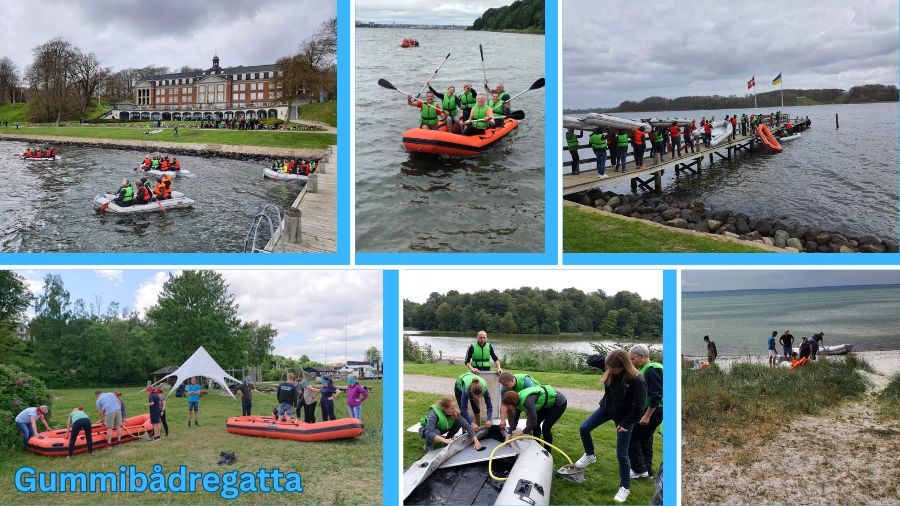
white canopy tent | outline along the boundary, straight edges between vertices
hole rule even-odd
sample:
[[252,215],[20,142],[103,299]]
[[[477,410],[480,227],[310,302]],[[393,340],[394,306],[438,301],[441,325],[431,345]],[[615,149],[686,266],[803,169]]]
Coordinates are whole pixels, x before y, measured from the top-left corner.
[[179,385],[188,378],[199,376],[208,378],[219,384],[230,396],[234,398],[234,394],[225,382],[227,378],[237,383],[241,383],[241,381],[226,373],[201,345],[178,369],[162,378],[153,385],[155,385],[163,382],[167,379],[174,376],[176,379],[175,386]]

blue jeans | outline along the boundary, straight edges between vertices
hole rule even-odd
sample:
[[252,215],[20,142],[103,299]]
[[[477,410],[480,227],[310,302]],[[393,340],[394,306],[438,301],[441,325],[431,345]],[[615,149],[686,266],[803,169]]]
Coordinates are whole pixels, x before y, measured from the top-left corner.
[[677,149],[677,156],[681,156],[681,141],[680,137],[676,137],[672,138],[672,154],[674,157]]
[[[630,470],[629,448],[632,431],[632,427],[625,427],[629,430],[626,432],[617,432],[616,456],[619,464],[620,486],[629,489],[630,487]],[[594,446],[590,433],[595,429],[604,423],[612,420],[601,408],[597,408],[580,426],[580,434],[586,455],[595,455]]]
[[788,346],[787,345],[783,346],[784,356],[787,357],[791,357],[792,350],[792,346]]
[[361,405],[355,406],[357,407],[349,406],[348,404],[349,416],[352,418],[361,419]]
[[28,441],[31,437],[35,435],[31,425],[26,423],[16,422],[17,427],[23,432],[23,447],[27,446]]
[[293,406],[289,403],[285,403],[283,402],[279,404],[278,412],[278,416],[280,417],[286,414],[288,417],[292,417]]
[[597,158],[597,170],[599,175],[605,175],[605,170],[607,154],[607,149],[598,149],[594,148],[593,150]]
[[617,170],[621,164],[621,168],[624,173],[627,160],[627,146],[625,147],[617,147],[616,156],[616,161],[615,165]]

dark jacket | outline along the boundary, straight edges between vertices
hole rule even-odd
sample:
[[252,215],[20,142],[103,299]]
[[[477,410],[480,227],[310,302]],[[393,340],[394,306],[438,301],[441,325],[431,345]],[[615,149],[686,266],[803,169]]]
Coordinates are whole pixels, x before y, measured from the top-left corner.
[[644,375],[644,379],[647,386],[647,397],[649,401],[648,407],[658,408],[663,399],[663,380],[662,371],[654,367],[648,367],[648,368]]
[[643,414],[645,401],[647,394],[647,386],[645,380],[639,375],[627,382],[624,381],[624,375],[614,376],[609,384],[605,385],[604,395],[600,402],[600,406],[617,424],[627,428],[631,426],[639,420]]

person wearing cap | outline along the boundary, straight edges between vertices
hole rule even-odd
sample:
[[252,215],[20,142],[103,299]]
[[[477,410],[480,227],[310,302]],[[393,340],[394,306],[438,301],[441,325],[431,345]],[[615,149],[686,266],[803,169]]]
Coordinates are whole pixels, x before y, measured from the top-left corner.
[[368,395],[368,390],[360,384],[355,376],[351,376],[348,378],[347,401],[349,416],[352,418],[361,419],[361,408]]
[[28,441],[31,437],[37,434],[36,422],[39,418],[48,432],[51,430],[44,416],[48,413],[49,409],[45,404],[38,407],[29,407],[21,411],[15,418],[16,425],[23,432],[23,448],[27,447]]
[[649,478],[652,472],[653,439],[656,429],[663,421],[663,364],[649,360],[649,348],[642,343],[631,347],[629,357],[632,363],[639,371],[647,386],[647,393],[644,408],[644,414],[633,427],[629,448],[630,474],[631,479]]
[[303,406],[304,414],[303,419],[305,423],[316,423],[315,409],[317,404],[317,397],[320,393],[320,389],[310,385],[306,379],[303,379],[298,385],[302,392],[304,405]]
[[103,392],[99,390],[95,391],[96,405],[98,409],[101,422],[107,427],[106,434],[107,447],[110,447],[112,443],[112,432],[116,429],[117,437],[117,443],[121,442],[122,413],[120,399],[112,392]]
[[153,429],[153,436],[152,440],[156,441],[160,440],[160,428],[161,406],[160,396],[154,387],[151,386],[147,388],[149,402],[145,406],[149,408],[150,419]]
[[237,391],[241,396],[242,408],[242,416],[251,416],[252,402],[252,394],[254,390],[251,376],[247,376],[242,383],[238,386]]
[[320,393],[322,397],[321,406],[323,421],[336,420],[334,409],[334,399],[339,393],[332,380],[330,377],[324,377],[319,380],[323,385],[320,390]]
[[76,441],[79,433],[83,431],[88,453],[93,454],[93,444],[90,417],[85,412],[83,407],[77,407],[69,415],[67,424],[66,435],[69,439],[67,454],[66,460],[70,460],[74,452]]

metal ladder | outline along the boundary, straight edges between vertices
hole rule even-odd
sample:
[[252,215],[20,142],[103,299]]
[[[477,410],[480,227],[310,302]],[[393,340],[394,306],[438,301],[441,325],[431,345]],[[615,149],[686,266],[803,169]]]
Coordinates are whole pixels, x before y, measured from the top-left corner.
[[[283,233],[283,224],[281,210],[276,206],[272,204],[265,204],[252,220],[251,225],[245,238],[243,250],[244,253],[265,253],[274,252],[276,245],[276,230],[279,238]],[[259,232],[260,227],[263,223],[267,224],[269,234],[267,239],[262,248],[258,248]],[[285,252],[284,241],[281,241],[281,252]],[[265,248],[272,241],[272,250]],[[270,212],[274,212],[275,221],[273,224],[273,217]]]

